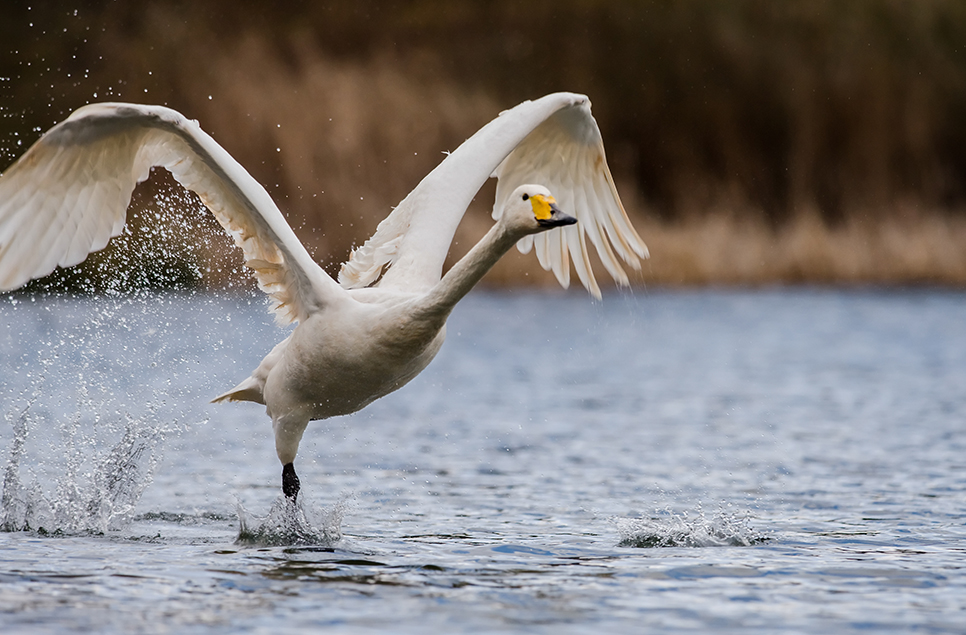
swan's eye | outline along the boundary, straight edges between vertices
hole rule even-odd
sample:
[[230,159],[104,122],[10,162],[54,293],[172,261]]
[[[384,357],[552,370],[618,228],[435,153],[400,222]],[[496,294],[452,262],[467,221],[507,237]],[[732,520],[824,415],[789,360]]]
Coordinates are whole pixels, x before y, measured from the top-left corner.
[[524,193],[522,197],[522,200],[525,201],[529,199],[529,195],[525,193]]

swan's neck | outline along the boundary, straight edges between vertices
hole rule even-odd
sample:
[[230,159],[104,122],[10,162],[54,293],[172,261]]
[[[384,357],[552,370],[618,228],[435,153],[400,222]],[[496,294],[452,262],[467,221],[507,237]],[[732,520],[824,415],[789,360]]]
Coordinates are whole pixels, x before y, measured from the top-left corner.
[[498,222],[490,230],[464,257],[459,260],[427,294],[423,301],[423,309],[445,319],[456,305],[480,280],[512,246],[521,237],[512,235],[502,223]]

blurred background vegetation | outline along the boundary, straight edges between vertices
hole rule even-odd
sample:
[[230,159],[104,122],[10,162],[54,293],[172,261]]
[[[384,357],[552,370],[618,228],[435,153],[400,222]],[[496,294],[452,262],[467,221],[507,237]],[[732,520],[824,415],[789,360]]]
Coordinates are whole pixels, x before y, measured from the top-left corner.
[[[247,0],[91,2],[5,3],[0,8],[0,170],[6,167],[46,129],[83,104],[107,99],[166,104],[197,120],[268,188],[314,255],[332,271],[439,160],[503,108],[561,89],[589,94],[622,198],[653,254],[637,281],[663,284],[804,282],[966,283],[966,2],[959,0],[481,0],[258,2]],[[88,279],[138,260],[160,281],[217,286],[240,284],[239,258],[192,197],[171,194],[172,180],[157,174],[137,192],[130,235],[75,276]],[[457,258],[486,230],[493,189],[484,189],[459,231],[451,257]],[[530,257],[506,258],[487,281],[547,283]],[[194,247],[158,248],[158,234],[172,244]]]

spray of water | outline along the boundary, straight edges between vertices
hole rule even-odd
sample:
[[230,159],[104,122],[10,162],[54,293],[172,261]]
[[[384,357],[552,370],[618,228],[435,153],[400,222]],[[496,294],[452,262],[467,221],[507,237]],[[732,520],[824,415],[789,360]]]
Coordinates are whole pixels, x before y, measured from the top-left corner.
[[151,481],[166,435],[183,431],[198,415],[191,410],[213,391],[200,367],[191,363],[196,350],[211,351],[211,343],[170,336],[181,325],[189,325],[192,317],[177,310],[179,294],[157,293],[157,289],[196,289],[200,284],[202,262],[216,262],[214,274],[236,262],[205,257],[224,248],[229,240],[197,198],[168,180],[139,187],[123,233],[77,267],[62,270],[2,298],[0,344],[8,341],[13,345],[0,348],[0,359],[8,373],[0,390],[5,416],[14,431],[4,472],[0,529],[57,532],[101,532],[122,527],[131,519],[134,506]]
[[110,448],[101,452],[89,450],[89,439],[78,439],[78,425],[66,426],[67,433],[60,448],[64,461],[52,487],[46,488],[26,464],[25,446],[30,430],[40,422],[31,418],[29,407],[13,420],[14,435],[9,458],[4,473],[0,513],[0,531],[36,531],[43,534],[99,533],[119,529],[130,522],[137,502],[152,480],[153,472],[161,457],[161,448],[165,435],[172,431],[154,421],[125,417],[120,437]]
[[752,528],[748,514],[733,511],[726,505],[722,505],[713,514],[708,514],[699,506],[695,513],[687,512],[673,512],[669,509],[659,510],[653,517],[645,518],[616,517],[611,519],[622,538],[617,546],[637,548],[748,546],[768,541],[768,536]]
[[247,546],[300,546],[311,545],[327,547],[334,545],[342,539],[342,522],[351,505],[352,495],[344,492],[333,506],[321,508],[310,505],[306,506],[304,493],[295,502],[283,495],[277,498],[266,516],[260,517],[248,512],[239,501],[237,507],[240,527],[237,544]]

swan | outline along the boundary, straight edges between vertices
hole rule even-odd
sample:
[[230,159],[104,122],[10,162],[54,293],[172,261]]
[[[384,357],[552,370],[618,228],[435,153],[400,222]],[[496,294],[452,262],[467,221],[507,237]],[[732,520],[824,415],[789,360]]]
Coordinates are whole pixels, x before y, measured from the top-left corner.
[[[290,334],[269,352],[250,376],[213,402],[248,401],[264,405],[272,423],[284,495],[295,501],[301,486],[293,464],[308,421],[352,413],[408,383],[430,363],[444,342],[446,321],[455,305],[515,243],[523,253],[534,250],[541,265],[552,272],[565,288],[570,284],[570,262],[584,287],[599,300],[601,293],[592,268],[588,240],[604,268],[622,287],[629,284],[622,262],[637,270],[649,252],[625,213],[607,164],[601,136],[587,96],[560,92],[520,104],[500,114],[447,156],[378,226],[372,237],[353,251],[335,281],[309,255],[265,189],[195,122],[168,107],[122,103],[95,103],[80,108],[50,130],[0,176],[0,292],[13,290],[60,267],[75,266],[122,231],[133,189],[156,165],[166,168],[182,186],[195,192],[236,242],[281,325],[296,323]],[[443,275],[444,260],[458,224],[473,197],[490,176],[498,179],[492,215],[496,222],[478,243]]]

